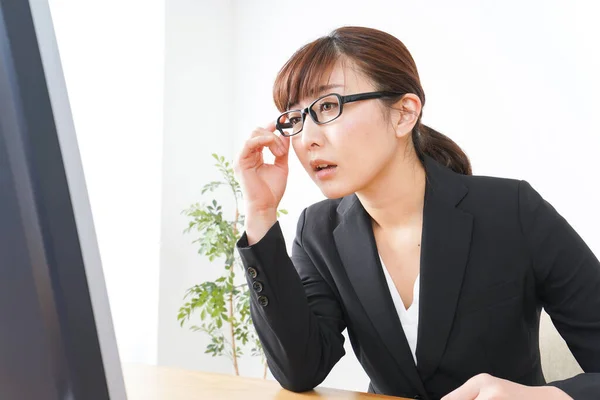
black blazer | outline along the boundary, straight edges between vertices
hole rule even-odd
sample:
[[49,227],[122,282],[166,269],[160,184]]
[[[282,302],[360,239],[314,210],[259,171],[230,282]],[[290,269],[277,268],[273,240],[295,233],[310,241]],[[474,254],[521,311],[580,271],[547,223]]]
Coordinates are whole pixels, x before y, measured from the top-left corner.
[[426,399],[439,399],[478,373],[485,373],[527,385],[546,385],[541,368],[539,346],[539,312],[544,307],[585,373],[563,381],[551,383],[577,399],[600,399],[600,263],[571,226],[526,181],[459,175],[427,156],[424,163],[427,177],[422,236],[419,319],[416,367],[388,289],[378,255],[370,218],[355,195],[320,202],[305,209],[300,216],[290,260],[279,224],[275,224],[258,243],[248,246],[245,232],[237,244],[251,291],[251,316],[265,351],[270,371],[284,388],[294,391],[310,390],[322,382],[344,353],[342,330],[347,329],[354,352],[370,378],[369,392]]

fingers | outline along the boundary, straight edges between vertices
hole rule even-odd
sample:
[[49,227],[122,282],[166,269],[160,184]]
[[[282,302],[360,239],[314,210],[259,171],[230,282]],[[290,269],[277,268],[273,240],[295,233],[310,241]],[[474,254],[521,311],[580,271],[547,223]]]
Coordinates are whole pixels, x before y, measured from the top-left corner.
[[288,149],[288,145],[284,142],[284,138],[274,133],[275,127],[275,122],[273,121],[268,123],[265,128],[257,127],[252,133],[251,137],[253,138],[263,136],[269,137],[273,139],[263,143],[265,143],[264,147],[269,147],[271,153],[277,157],[281,157],[286,155]]
[[254,156],[256,152],[261,152],[264,147],[268,147],[272,148],[272,152],[279,154],[283,152],[275,142],[275,138],[271,136],[266,136],[261,136],[252,137],[246,141],[239,158],[242,160]]
[[275,158],[274,165],[281,167],[287,168],[290,143],[290,137],[280,137],[280,138],[284,144],[284,151],[283,155],[277,156]]
[[441,400],[472,400],[476,399],[479,394],[479,387],[475,385],[468,380],[465,384],[442,398]]
[[276,128],[276,121],[271,121],[265,126],[264,130],[265,129],[271,132],[274,132]]
[[287,165],[287,157],[289,150],[290,143],[289,139],[278,135],[273,132],[275,129],[275,122],[273,121],[264,126],[266,128],[258,127],[252,132],[250,137],[246,142],[238,158],[240,162],[251,159],[255,161],[257,153],[261,153],[264,147],[268,147],[273,155],[276,157],[275,164],[281,166]]
[[489,381],[490,376],[486,374],[480,374],[473,377],[466,382],[461,386],[445,396],[440,400],[471,400],[476,399],[484,385]]

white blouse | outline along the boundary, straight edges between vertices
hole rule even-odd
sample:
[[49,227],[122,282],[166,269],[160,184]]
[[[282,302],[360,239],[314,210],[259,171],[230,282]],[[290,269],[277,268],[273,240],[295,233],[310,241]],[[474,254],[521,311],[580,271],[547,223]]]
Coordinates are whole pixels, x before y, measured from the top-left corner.
[[398,290],[395,285],[380,256],[380,260],[390,293],[405,334],[412,352],[415,365],[417,364],[416,355],[417,338],[419,315],[419,295],[420,287],[419,283],[420,279],[420,273],[417,277],[413,289],[413,301],[410,307],[406,309],[400,295]]

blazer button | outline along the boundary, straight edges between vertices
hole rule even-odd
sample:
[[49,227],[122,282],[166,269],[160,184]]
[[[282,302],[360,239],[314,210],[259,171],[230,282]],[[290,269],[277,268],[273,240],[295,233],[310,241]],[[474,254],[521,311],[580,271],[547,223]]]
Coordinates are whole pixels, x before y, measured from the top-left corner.
[[262,292],[263,288],[263,284],[261,282],[257,281],[253,282],[253,289],[257,292],[259,293]]
[[247,270],[247,271],[249,275],[252,279],[256,278],[256,277],[258,274],[257,270],[255,268],[251,267],[250,266]]
[[268,305],[269,301],[267,297],[265,296],[259,296],[258,299],[259,304],[264,307],[266,307]]

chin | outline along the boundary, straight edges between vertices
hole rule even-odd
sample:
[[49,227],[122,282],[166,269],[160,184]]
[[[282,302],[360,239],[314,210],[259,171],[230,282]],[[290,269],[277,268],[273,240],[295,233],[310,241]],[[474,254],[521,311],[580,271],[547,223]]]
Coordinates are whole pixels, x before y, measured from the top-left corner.
[[342,185],[336,184],[332,182],[324,182],[320,183],[317,183],[321,191],[326,198],[331,199],[336,199],[344,197],[352,194],[355,192],[354,188],[347,185]]

